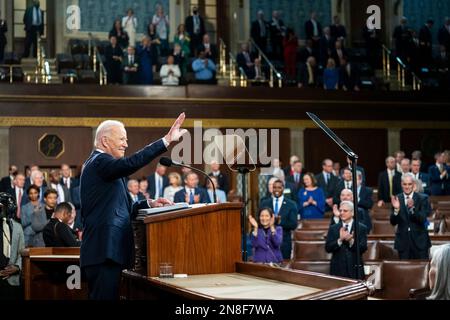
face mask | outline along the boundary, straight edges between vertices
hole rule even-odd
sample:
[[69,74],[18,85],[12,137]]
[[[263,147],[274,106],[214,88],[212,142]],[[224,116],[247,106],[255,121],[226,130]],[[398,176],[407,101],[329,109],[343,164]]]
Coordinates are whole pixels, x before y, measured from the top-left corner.
[[196,10],[194,10],[193,13],[195,15],[197,15],[198,11]]

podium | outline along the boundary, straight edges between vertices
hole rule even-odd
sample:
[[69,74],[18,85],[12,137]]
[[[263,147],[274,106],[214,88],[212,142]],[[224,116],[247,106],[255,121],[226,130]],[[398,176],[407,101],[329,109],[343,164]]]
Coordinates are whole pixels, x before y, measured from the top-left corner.
[[235,263],[241,260],[241,231],[240,212],[242,207],[242,203],[224,203],[222,204],[212,204],[199,207],[164,213],[145,217],[143,222],[134,222],[136,249],[136,270],[141,274],[151,277],[159,276],[160,263],[171,263],[173,267],[173,273],[179,273],[191,275],[235,272]]

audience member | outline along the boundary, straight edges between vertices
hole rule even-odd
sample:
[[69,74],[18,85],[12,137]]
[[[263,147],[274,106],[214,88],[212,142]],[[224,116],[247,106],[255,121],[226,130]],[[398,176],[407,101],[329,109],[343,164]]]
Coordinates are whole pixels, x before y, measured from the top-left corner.
[[[148,201],[150,198],[150,196],[147,190],[148,190],[148,182],[146,177],[145,176],[137,182],[139,182],[139,191]],[[171,201],[173,202],[173,198]],[[166,198],[165,195],[164,198]]]
[[150,196],[151,199],[157,199],[163,197],[164,190],[169,184],[169,180],[167,176],[166,175],[167,167],[164,166],[158,163],[155,172],[151,174],[147,177],[148,185],[148,192]]
[[318,74],[316,66],[316,59],[312,56],[311,56],[307,58],[306,64],[302,64],[299,71],[298,78],[298,86],[299,88],[306,87],[316,87],[319,85]]
[[36,58],[37,56],[37,38],[43,36],[44,32],[44,24],[45,20],[44,15],[44,11],[40,9],[40,0],[33,0],[32,5],[27,8],[24,13],[23,20],[25,26],[26,38],[25,36],[24,50],[22,58],[29,58],[31,46],[33,46],[33,57]]
[[[358,207],[358,218],[359,222],[363,224],[367,229],[367,234],[369,234],[372,228],[372,222],[371,217],[368,210],[363,209],[362,207]],[[343,189],[341,192],[340,197],[340,204],[344,201],[349,201],[353,203],[353,194],[352,190],[347,189]],[[336,224],[340,222],[341,220],[340,215],[339,206],[338,204],[334,204],[332,209],[333,211],[333,215],[331,219],[330,225]]]
[[339,204],[340,200],[340,195],[342,190],[345,189],[353,190],[352,171],[349,167],[345,167],[342,171],[342,179],[339,180],[336,186],[333,202],[334,201],[335,204]]
[[152,23],[156,28],[156,34],[159,40],[160,44],[160,52],[161,56],[167,56],[169,49],[169,28],[170,24],[169,21],[169,17],[164,12],[163,6],[159,4],[156,9],[156,13],[154,15],[152,19]]
[[270,33],[270,26],[268,22],[264,20],[264,14],[263,10],[259,10],[257,13],[257,18],[256,20],[252,22],[251,27],[250,33],[252,38],[263,53],[267,55],[267,44]]
[[299,62],[302,64],[306,63],[307,59],[311,56],[315,57],[317,61],[317,59],[320,53],[321,52],[318,53],[313,47],[313,45],[312,40],[306,40],[305,42],[305,46],[300,49],[299,54]]
[[189,57],[192,52],[191,49],[191,42],[192,40],[189,34],[186,30],[184,24],[180,24],[177,29],[177,32],[174,37],[174,45],[179,44],[183,53],[183,55],[185,58]]
[[429,284],[431,291],[432,289],[430,296],[426,299],[433,300],[450,300],[450,244],[443,244],[431,250],[431,258],[429,274]]
[[216,70],[216,66],[211,60],[206,57],[204,52],[199,52],[198,58],[192,62],[192,68],[195,74],[195,78],[197,83],[202,84],[216,84],[215,74]]
[[122,61],[123,51],[121,47],[117,44],[117,40],[116,36],[110,36],[110,44],[105,49],[105,66],[107,73],[108,84],[118,84],[122,83]]
[[161,67],[160,72],[160,76],[162,81],[162,85],[173,86],[177,86],[179,83],[181,75],[180,67],[176,64],[174,64],[174,59],[173,55],[169,55],[167,59],[167,64],[165,64]]
[[331,159],[324,159],[322,162],[322,172],[316,175],[315,178],[317,182],[317,186],[323,190],[325,198],[325,211],[331,210],[333,203],[333,198],[336,192],[337,185],[340,180],[332,173],[333,169],[333,163]]
[[447,53],[450,52],[450,17],[446,17],[445,20],[444,24],[438,31],[438,43],[442,46],[446,48]]
[[199,52],[204,51],[206,57],[215,63],[216,63],[217,59],[217,49],[215,45],[210,42],[210,38],[208,34],[206,32],[203,36],[202,41],[198,48],[197,47],[197,52]]
[[20,300],[22,295],[20,286],[21,280],[21,271],[23,270],[22,261],[22,252],[24,249],[24,235],[21,225],[14,220],[17,210],[17,206],[15,201],[11,195],[7,193],[1,192],[0,195],[0,277],[0,301],[9,300]]
[[31,172],[30,180],[32,185],[33,184],[36,185],[39,189],[39,201],[44,202],[44,195],[47,188],[44,184],[45,182],[43,173],[39,170],[35,170]]
[[144,36],[140,44],[137,48],[137,55],[139,58],[139,64],[138,68],[139,78],[139,84],[149,85],[153,83],[153,65],[152,61],[158,58],[152,56],[151,44],[151,40],[148,36]]
[[[156,29],[155,25],[151,22],[150,22],[147,27],[147,35],[150,39],[151,43],[151,46],[152,56],[157,57],[161,56],[161,41],[156,30]],[[156,62],[155,60],[154,64],[154,66]]]
[[359,71],[355,64],[349,62],[347,57],[343,56],[340,60],[340,66],[339,75],[340,87],[345,91],[360,91],[361,81]]
[[289,27],[286,31],[286,34],[283,40],[284,54],[284,59],[285,73],[288,78],[294,80],[296,76],[297,58],[298,40],[293,29]]
[[117,41],[118,44],[121,49],[124,50],[129,47],[129,38],[127,32],[123,30],[122,24],[120,19],[116,19],[114,22],[113,26],[109,33],[109,38],[114,37],[116,37]]
[[284,185],[281,180],[277,179],[273,183],[271,196],[260,203],[260,209],[267,208],[272,209],[275,217],[275,225],[283,227],[283,239],[281,249],[283,259],[290,259],[292,250],[292,231],[296,229],[298,224],[297,221],[298,209],[295,202],[284,197],[283,193],[284,191]]
[[50,171],[49,176],[49,188],[56,190],[58,195],[57,202],[58,203],[64,202],[65,200],[65,196],[64,191],[62,185],[60,185],[60,178],[59,171],[54,169]]
[[76,239],[71,229],[68,225],[71,219],[72,213],[72,205],[67,202],[62,202],[57,205],[54,212],[52,216],[48,222],[45,226],[43,230],[43,238],[46,247],[79,247],[82,243]]
[[122,27],[124,31],[126,31],[127,34],[129,38],[128,46],[130,46],[134,48],[136,45],[136,37],[137,23],[137,19],[134,15],[134,11],[130,8],[129,8],[126,15],[122,19]]
[[127,183],[127,189],[133,204],[136,202],[140,201],[145,199],[145,196],[139,192],[139,182],[135,179],[129,179]]
[[428,251],[431,246],[431,244],[427,229],[425,225],[430,208],[427,196],[413,191],[416,183],[414,177],[411,173],[406,173],[401,180],[403,193],[393,196],[391,201],[393,209],[390,218],[391,224],[397,227],[395,238],[394,248],[398,251],[400,259],[429,259]]
[[[193,7],[192,11],[192,15],[188,16],[185,21],[186,30],[191,40],[189,44],[190,48],[190,52],[193,56],[197,56],[196,50],[200,44],[202,40],[202,38],[206,31],[205,27],[204,20],[200,15],[197,7]],[[188,57],[188,55],[185,56]]]
[[327,62],[330,56],[331,56],[331,52],[335,49],[335,41],[332,37],[331,35],[330,28],[326,26],[323,30],[323,35],[319,41],[319,64],[324,67],[327,65]]
[[386,203],[390,203],[392,196],[401,193],[401,181],[402,175],[396,169],[396,162],[394,157],[390,156],[385,159],[386,166],[386,170],[381,171],[378,178],[378,201],[377,206],[380,207]]
[[249,51],[248,43],[242,43],[241,46],[241,50],[236,56],[236,62],[238,66],[239,67],[243,69],[248,78],[250,78],[251,72],[254,66],[253,58]]
[[315,178],[313,174],[308,172],[303,176],[303,180],[304,188],[302,188],[298,191],[297,195],[299,212],[302,219],[319,219],[323,218],[325,210],[325,196],[323,190],[318,186]]
[[283,169],[285,176],[286,177],[290,176],[294,174],[294,164],[295,162],[300,160],[298,156],[296,155],[292,155],[289,160],[289,165],[287,166]]
[[174,203],[185,202],[189,204],[207,203],[211,202],[207,193],[206,190],[198,186],[199,184],[199,180],[197,174],[193,172],[189,172],[184,181],[186,186],[174,194]]
[[16,214],[15,219],[20,222],[21,212],[21,206],[25,205],[28,201],[27,195],[24,190],[25,178],[24,174],[19,172],[20,173],[16,173],[13,182],[14,187],[8,190],[7,193],[9,193],[13,198],[16,202],[17,206],[17,210]]
[[21,222],[23,229],[24,233],[25,245],[27,247],[32,246],[32,243],[35,233],[31,225],[33,215],[38,214],[41,212],[45,212],[44,210],[44,206],[39,200],[39,189],[36,185],[32,185],[27,189],[27,193],[29,202],[21,207]]
[[208,179],[207,181],[207,192],[211,203],[223,203],[227,202],[227,199],[226,194],[222,188],[221,190],[219,185],[218,180],[215,176],[210,176],[211,180],[213,181],[216,193],[216,198],[217,202],[214,202],[214,197],[213,188],[211,183]]
[[270,37],[272,48],[272,58],[276,60],[283,60],[283,38],[285,37],[286,29],[283,21],[280,17],[280,12],[275,9],[272,13],[272,19],[270,23]]
[[2,177],[2,178],[0,182],[0,192],[7,192],[5,191],[12,189],[10,188],[14,188],[14,183],[13,183],[15,176],[18,172],[18,169],[16,165],[10,165],[9,168],[9,172],[8,176]]
[[327,62],[326,69],[324,70],[323,81],[323,85],[325,90],[337,90],[339,86],[339,71],[336,67],[335,60],[331,58],[329,58]]
[[408,56],[408,51],[412,38],[411,29],[407,25],[408,21],[406,17],[402,17],[400,21],[400,25],[396,26],[393,33],[393,38],[395,42],[396,55],[402,59],[402,61],[406,61],[406,57]]
[[[358,279],[358,275],[355,269],[357,259],[354,235],[355,228],[353,219],[354,213],[354,206],[352,202],[348,201],[343,201],[340,205],[340,222],[330,226],[326,239],[326,243],[325,247],[327,252],[332,254],[332,258],[330,264],[330,274],[332,275],[350,278]],[[364,272],[362,255],[367,249],[367,229],[365,225],[359,222],[358,229],[358,238],[360,253],[360,260],[361,264],[358,271],[361,280],[364,278]]]
[[217,178],[218,184],[220,189],[221,189],[226,193],[228,193],[230,189],[228,176],[221,171],[220,169],[220,165],[217,161],[213,160],[210,164],[211,168],[211,173],[210,171],[209,176],[213,176]]
[[[345,61],[342,59],[347,57],[347,53],[345,49],[343,47],[342,40],[336,40],[334,44],[333,48],[331,51],[330,57],[335,61],[335,65],[340,67],[342,62]],[[347,59],[344,60],[347,61]]]
[[139,60],[139,56],[135,55],[135,48],[131,46],[129,46],[127,50],[127,54],[123,57],[122,63],[123,73],[123,83],[128,85],[137,84],[139,80],[138,75]]
[[333,24],[329,26],[330,30],[331,36],[335,41],[339,39],[342,43],[344,45],[347,34],[345,26],[340,23],[340,17],[336,14],[333,18]]
[[413,159],[411,163],[411,172],[417,182],[418,188],[417,192],[422,192],[427,194],[430,195],[430,188],[429,175],[426,173],[420,172],[421,164],[421,160],[419,159]]
[[185,76],[187,71],[188,60],[184,53],[180,44],[175,42],[173,51],[174,63],[179,66],[181,73],[182,76]]
[[430,180],[431,185],[430,190],[432,195],[446,195],[450,194],[449,177],[448,173],[450,168],[446,164],[444,158],[444,152],[437,152],[435,155],[435,159],[436,163],[430,167],[428,172]]
[[297,199],[297,195],[299,190],[303,187],[303,172],[302,174],[303,169],[303,165],[301,161],[297,160],[295,160],[292,165],[292,175],[287,176],[286,178],[286,182],[290,184],[293,188],[292,193],[295,194],[295,198]]
[[[46,247],[43,238],[43,230],[46,225],[53,214],[55,208],[57,204],[57,191],[53,189],[47,189],[44,194],[44,206],[37,207],[41,210],[37,211],[33,211],[31,214],[31,217],[26,217],[27,219],[25,221],[25,216],[23,216],[22,224],[25,228],[31,221],[31,228],[33,232],[30,238],[30,242],[25,245],[35,247]],[[32,218],[29,221],[28,218]]]
[[249,220],[252,227],[251,238],[251,242],[253,250],[253,262],[258,263],[278,264],[282,262],[283,258],[280,249],[283,237],[283,231],[281,226],[275,226],[275,216],[273,211],[269,208],[263,208],[259,210],[257,217],[259,223],[249,214]]
[[73,195],[75,187],[79,186],[79,182],[77,178],[72,177],[72,171],[69,165],[67,164],[63,164],[61,165],[61,169],[60,171],[62,176],[60,180],[60,184],[62,185],[64,191],[65,197],[64,197],[66,201],[71,202],[72,200]]
[[168,176],[169,181],[169,185],[168,186],[164,188],[164,192],[163,197],[173,202],[174,202],[174,195],[183,188],[181,185],[182,183],[180,174],[176,172],[171,172]]
[[432,35],[431,28],[433,27],[434,23],[433,19],[428,19],[424,26],[420,29],[419,34],[419,44],[420,50],[421,66],[424,67],[430,67],[432,63],[433,59],[432,48]]

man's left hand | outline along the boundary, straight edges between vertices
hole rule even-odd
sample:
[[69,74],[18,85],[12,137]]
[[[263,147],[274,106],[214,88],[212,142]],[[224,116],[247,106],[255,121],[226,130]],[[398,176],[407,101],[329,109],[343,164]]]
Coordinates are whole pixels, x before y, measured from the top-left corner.
[[159,198],[159,199],[152,201],[151,201],[150,205],[152,208],[157,207],[169,206],[174,204],[173,202],[167,199],[163,198]]

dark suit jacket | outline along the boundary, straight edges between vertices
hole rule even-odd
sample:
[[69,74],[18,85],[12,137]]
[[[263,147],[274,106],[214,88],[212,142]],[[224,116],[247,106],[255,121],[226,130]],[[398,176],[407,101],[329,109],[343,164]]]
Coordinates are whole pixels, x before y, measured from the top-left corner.
[[0,192],[6,192],[11,189],[11,186],[12,182],[10,177],[9,175],[4,177],[3,177],[0,182]]
[[343,189],[345,189],[345,180],[342,179],[337,182],[333,199],[333,203],[335,204],[339,204],[340,202],[340,195]]
[[[441,179],[440,174],[440,172],[435,163],[434,165],[430,166],[428,171],[431,188],[430,186],[431,195],[443,195],[448,194],[449,190],[449,182],[448,175],[443,179]],[[445,168],[450,175],[450,169],[448,166],[444,165]]]
[[[389,179],[388,174],[386,169],[379,174],[378,181],[378,200],[382,200],[386,203],[390,203],[391,202],[391,198],[389,194]],[[393,178],[393,195],[399,194],[401,191],[401,179],[402,175],[399,172],[395,171],[395,174]]]
[[[156,194],[155,181],[155,172],[147,177],[148,187],[147,192],[148,192],[151,199],[155,199],[154,198]],[[167,176],[163,176],[162,178],[163,182],[162,190],[164,193],[164,189],[168,186],[169,186],[169,180]],[[163,197],[162,193],[159,197]]]
[[[123,80],[124,84],[137,84],[139,79],[139,67],[140,61],[139,57],[136,52],[134,56],[134,64],[131,64],[128,60],[128,54],[124,54],[122,62],[123,76]],[[137,65],[137,71],[133,72],[125,71],[124,68],[128,66],[129,67],[133,67],[136,63]]]
[[360,75],[359,71],[355,64],[351,63],[350,64],[350,75],[347,73],[345,65],[340,66],[339,71],[339,83],[341,88],[346,87],[348,91],[353,91],[355,86],[361,86],[361,82]]
[[331,173],[330,176],[330,180],[329,178],[328,184],[325,184],[325,179],[323,175],[323,172],[318,173],[315,177],[317,181],[317,185],[324,190],[324,194],[326,199],[332,197],[335,195],[337,186],[339,182],[339,179]]
[[424,194],[425,193],[429,195],[430,195],[430,177],[427,173],[421,172],[419,172],[419,178],[422,182],[422,186],[424,190]]
[[[34,6],[31,6],[27,8],[24,14],[23,21],[25,27],[24,28],[25,31],[31,31],[33,19],[33,12]],[[43,35],[44,31],[44,23],[45,19],[44,16],[44,12],[40,9],[39,9],[41,13],[41,23],[38,28],[38,31],[40,35]]]
[[[224,194],[228,194],[229,188],[229,184],[228,177],[221,172],[220,172],[218,176],[216,177],[218,181],[219,187],[219,189],[223,190],[226,193]],[[213,175],[212,171],[209,175],[210,176],[212,177]]]
[[414,193],[413,197],[414,203],[414,207],[410,213],[405,204],[405,198],[403,193],[397,195],[400,203],[400,212],[395,216],[393,208],[390,218],[391,225],[397,226],[397,229],[394,246],[396,250],[400,251],[421,252],[428,250],[431,246],[431,244],[427,229],[425,226],[430,207],[428,201],[428,197],[418,193]]
[[299,182],[297,185],[296,181],[295,183],[294,176],[287,176],[285,179],[287,188],[288,184],[291,190],[291,194],[293,191],[295,199],[297,198],[297,194],[300,189],[304,187],[303,182],[303,178],[304,174],[302,172],[300,175]]
[[[340,230],[343,226],[342,222],[340,222],[331,226],[328,231],[325,248],[327,252],[332,253],[332,258],[330,264],[330,274],[333,275],[357,279],[355,267],[356,262],[356,247],[355,243],[350,247],[348,242],[344,241],[340,247],[337,242],[340,235]],[[363,253],[367,250],[367,229],[365,225],[359,222],[359,236],[358,240],[360,248],[361,262]],[[360,274],[364,277],[364,271],[361,265]],[[354,223],[353,223],[351,232],[353,232],[355,227]]]
[[[20,204],[16,204],[22,206],[29,202],[28,196],[24,187],[23,190],[22,199]],[[9,190],[5,191],[8,193],[13,197],[16,202],[17,202],[16,196],[16,192],[15,188],[9,188]]]
[[[243,69],[246,74],[247,75],[249,71],[249,67],[247,66],[247,62],[245,58],[245,55],[241,52],[239,52],[236,56],[236,61],[237,65]],[[253,54],[249,52],[249,56],[252,63],[253,62],[255,57],[254,56]]]
[[427,26],[423,26],[420,30],[419,32],[419,36],[420,46],[423,47],[427,47],[430,49],[431,49],[432,41],[432,34],[430,30]]
[[[212,202],[207,192],[204,188],[197,187],[196,189],[195,187],[194,195],[200,195],[200,203],[210,203]],[[184,188],[175,193],[174,197],[174,201],[175,203],[186,202],[185,195],[186,197],[186,189]]]
[[81,211],[83,222],[83,238],[80,255],[80,263],[82,267],[104,263],[108,258],[126,268],[132,266],[133,260],[134,240],[130,221],[131,215],[141,208],[148,208],[147,201],[136,202],[133,206],[124,179],[149,163],[167,150],[161,138],[154,143],[150,144],[131,156],[117,159],[108,154],[94,151],[84,163],[80,181]]
[[[294,201],[290,200],[285,197],[279,209],[279,213],[281,220],[279,226],[283,227],[283,241],[281,246],[281,250],[283,259],[290,259],[291,257],[292,245],[291,232],[297,228],[298,222],[297,218],[298,210],[296,203]],[[272,197],[268,197],[261,201],[260,208],[271,208],[273,211],[273,202]]]
[[7,21],[2,19],[0,19],[0,23],[4,21],[4,24],[2,25],[0,24],[0,47],[1,46],[5,47],[7,42],[7,39],[5,33],[8,31],[7,26]]
[[[192,15],[190,16],[188,16],[185,20],[186,31],[188,32],[191,37],[191,40],[194,33],[194,20]],[[205,27],[204,20],[201,16],[199,16],[200,24],[200,36],[202,36],[204,35],[206,31]]]
[[[312,20],[309,20],[305,22],[305,29],[306,39],[312,39],[314,31],[314,27],[312,22],[310,21]],[[318,31],[318,36],[321,37],[322,35],[322,28],[321,24],[317,21],[316,20]]]
[[360,191],[359,194],[359,198],[358,207],[360,207],[366,210],[371,210],[373,206],[373,202],[372,197],[373,193],[373,189],[365,186],[366,185],[361,185]]
[[[372,223],[371,217],[368,211],[360,207],[358,207],[358,215],[359,223],[360,223],[366,226],[367,230],[367,234],[369,234],[371,231],[373,226]],[[331,218],[330,222],[330,226],[336,224],[335,220],[334,219],[334,214]]]
[[[217,57],[217,48],[215,44],[210,43],[210,54],[207,54],[206,57],[211,60],[215,63],[216,63]],[[202,42],[198,47],[198,52],[205,51],[205,48]]]
[[298,82],[302,84],[305,87],[315,87],[319,86],[319,82],[318,75],[317,67],[313,68],[313,81],[315,81],[311,84],[309,84],[309,75],[308,71],[307,64],[301,64],[299,69],[298,76]]
[[256,20],[252,22],[251,27],[251,36],[259,46],[259,43],[267,41],[267,39],[270,33],[270,26],[268,22],[264,20],[263,22],[265,26],[265,37],[261,37],[261,30],[260,25],[258,20]]
[[446,27],[447,26],[442,26],[438,31],[438,40],[439,44],[445,46],[449,51],[450,47],[450,33]]
[[331,25],[330,26],[330,34],[335,40],[341,37],[345,38],[347,35],[345,26],[340,24],[341,25],[337,25],[333,24]]

